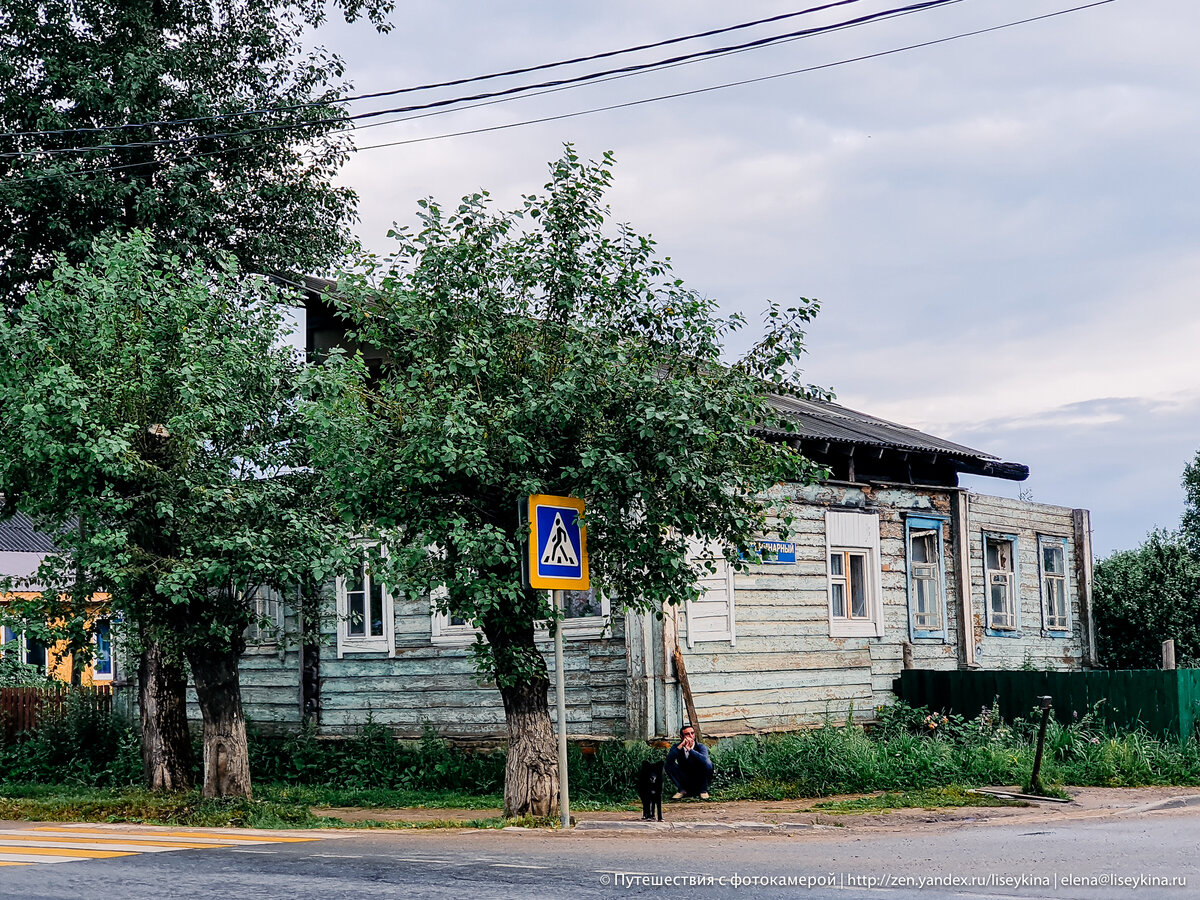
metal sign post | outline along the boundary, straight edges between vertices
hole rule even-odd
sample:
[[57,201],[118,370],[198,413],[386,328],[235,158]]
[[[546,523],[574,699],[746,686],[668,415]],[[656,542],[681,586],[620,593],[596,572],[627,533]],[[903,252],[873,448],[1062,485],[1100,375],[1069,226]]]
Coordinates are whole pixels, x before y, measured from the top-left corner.
[[555,667],[560,805],[562,828],[569,829],[570,825],[564,664],[563,657],[562,617],[564,602],[564,590],[589,590],[589,582],[585,527],[580,520],[584,511],[584,501],[575,498],[546,495],[532,495],[528,498],[527,517],[529,532],[528,554],[524,566],[529,587],[552,590],[555,616]]
[[555,662],[556,696],[558,727],[558,759],[561,821],[563,829],[570,829],[566,715],[562,623],[563,591],[559,589],[553,591],[555,613],[557,618],[555,633]]

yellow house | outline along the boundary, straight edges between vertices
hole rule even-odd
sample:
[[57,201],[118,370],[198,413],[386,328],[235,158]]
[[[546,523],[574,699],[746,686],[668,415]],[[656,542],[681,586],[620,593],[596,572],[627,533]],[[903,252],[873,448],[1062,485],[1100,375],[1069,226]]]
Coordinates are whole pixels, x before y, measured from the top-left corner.
[[[12,518],[0,522],[0,579],[21,579],[24,590],[0,595],[0,609],[14,598],[34,596],[41,586],[26,581],[34,577],[43,558],[58,549],[50,536],[38,531],[28,517],[18,511]],[[73,681],[73,660],[61,645],[49,647],[9,626],[0,626],[0,653],[17,655],[22,662],[38,667],[52,678],[66,682]],[[113,676],[113,656],[107,621],[97,624],[92,662],[80,674],[80,683],[87,685],[110,683]]]

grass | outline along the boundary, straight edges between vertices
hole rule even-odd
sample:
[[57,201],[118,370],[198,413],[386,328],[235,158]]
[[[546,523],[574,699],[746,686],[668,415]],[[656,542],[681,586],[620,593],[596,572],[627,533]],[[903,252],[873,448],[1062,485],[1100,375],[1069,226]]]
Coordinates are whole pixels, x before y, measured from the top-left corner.
[[[0,816],[61,821],[91,819],[169,824],[282,828],[341,824],[325,813],[343,807],[365,809],[412,808],[432,810],[454,808],[481,811],[468,827],[499,827],[505,758],[502,750],[472,750],[452,746],[430,729],[417,741],[397,741],[384,726],[368,721],[355,737],[320,739],[311,728],[284,737],[249,733],[254,800],[204,801],[195,793],[153,795],[134,787],[141,774],[140,745],[134,728],[82,706],[69,706],[61,717],[44,722],[39,733],[0,748],[0,802]],[[866,802],[954,805],[947,798],[968,787],[1027,783],[1032,768],[1037,721],[1002,722],[994,709],[970,721],[897,704],[881,710],[873,728],[829,723],[807,731],[733,738],[716,742],[711,749],[717,773],[711,791],[715,800],[788,800],[846,794],[883,794]],[[1176,742],[1156,739],[1143,732],[1118,732],[1087,716],[1072,724],[1049,723],[1042,777],[1048,795],[1061,785],[1125,787],[1159,785],[1200,786],[1200,741]],[[584,753],[577,745],[568,749],[573,808],[579,811],[637,810],[635,777],[642,761],[662,758],[664,750],[636,741],[611,741]],[[426,824],[391,822],[382,827],[432,827]]]
[[1008,800],[983,794],[977,794],[958,786],[943,787],[901,792],[891,792],[867,797],[845,800],[831,800],[814,804],[813,809],[833,814],[862,814],[883,813],[895,810],[915,808],[926,809],[937,809],[967,807],[1026,807],[1031,804],[1024,801]]

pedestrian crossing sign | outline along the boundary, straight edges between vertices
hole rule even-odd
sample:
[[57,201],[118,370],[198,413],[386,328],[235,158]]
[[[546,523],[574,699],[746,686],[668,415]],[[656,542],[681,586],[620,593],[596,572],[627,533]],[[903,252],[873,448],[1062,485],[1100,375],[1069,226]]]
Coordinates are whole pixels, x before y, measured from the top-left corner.
[[589,581],[586,542],[586,528],[580,520],[584,511],[584,501],[575,498],[546,495],[530,495],[528,502],[529,539],[528,560],[529,586],[535,588],[578,590],[589,590]]

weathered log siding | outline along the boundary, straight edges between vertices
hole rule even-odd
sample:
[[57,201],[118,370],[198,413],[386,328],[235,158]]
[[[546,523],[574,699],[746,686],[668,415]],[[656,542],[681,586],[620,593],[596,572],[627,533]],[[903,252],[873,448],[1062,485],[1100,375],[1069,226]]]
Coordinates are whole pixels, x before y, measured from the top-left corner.
[[[690,651],[686,645],[687,617],[682,609],[675,618],[702,730],[717,735],[811,725],[827,717],[837,720],[872,717],[876,707],[893,701],[892,684],[903,668],[906,643],[916,669],[952,669],[966,664],[961,649],[961,614],[958,542],[949,489],[828,484],[789,490],[789,512],[796,518],[796,564],[757,566],[735,576],[735,641],[698,642]],[[1029,663],[1043,669],[1081,665],[1079,598],[1074,577],[1068,577],[1073,631],[1071,639],[1042,637],[1037,534],[1068,538],[1067,572],[1076,571],[1072,510],[971,494],[969,527],[971,603],[978,625],[981,666],[1010,669]],[[830,637],[825,521],[826,510],[859,510],[879,515],[883,637]],[[945,634],[940,638],[910,638],[905,516],[942,517]],[[984,529],[1018,534],[1022,631],[1021,638],[985,638],[982,628],[984,601],[981,536]],[[667,676],[665,731],[675,730],[684,715],[673,676]]]
[[[500,694],[492,683],[480,683],[473,667],[469,645],[433,646],[428,602],[397,598],[394,605],[395,655],[347,652],[338,660],[332,585],[324,600],[329,612],[322,627],[320,732],[324,734],[348,734],[357,731],[369,718],[390,728],[400,737],[418,737],[427,723],[448,737],[484,740],[502,739],[506,734]],[[627,683],[623,623],[618,616],[609,638],[565,641],[567,720],[573,738],[625,736],[627,725]],[[247,716],[256,723],[295,727],[300,722],[299,657],[295,649],[283,653],[251,652],[243,656],[240,672]],[[553,688],[553,644],[549,637],[538,642],[546,657]],[[289,631],[294,637],[295,617],[288,617]]]
[[[1083,632],[1073,511],[1067,508],[1003,498],[972,494],[969,507],[972,592],[975,598],[973,627],[978,663],[982,668],[1011,669],[1024,666],[1041,670],[1081,667],[1083,657]],[[995,636],[986,633],[985,572],[983,553],[984,532],[1017,535],[1019,636]],[[1042,605],[1038,542],[1039,535],[1066,539],[1067,592],[1070,615],[1070,637],[1053,637],[1043,630]]]
[[[891,700],[891,681],[903,666],[903,646],[909,635],[903,512],[949,516],[949,493],[932,489],[899,489],[829,484],[788,490],[788,511],[795,519],[796,564],[763,565],[735,575],[736,647],[727,642],[702,642],[686,650],[687,616],[680,610],[678,625],[695,703],[705,732],[721,734],[805,726],[829,717],[838,720],[872,717],[876,705]],[[865,510],[879,515],[884,637],[830,637],[825,516],[826,510]],[[947,640],[924,640],[913,643],[914,661],[923,668],[956,667],[953,635],[958,623],[952,603],[948,603]],[[957,581],[947,554],[946,597],[956,597]],[[949,524],[944,530],[947,551],[952,543]]]
[[[683,703],[670,655],[677,633],[703,729],[714,735],[800,727],[831,719],[870,718],[878,706],[893,701],[892,684],[904,666],[906,643],[916,669],[952,669],[968,664],[961,638],[960,536],[949,489],[833,483],[779,491],[796,521],[796,564],[753,567],[734,576],[735,641],[701,641],[687,648],[687,611],[674,608],[665,623],[639,616],[615,616],[611,638],[566,641],[567,706],[570,731],[575,738],[644,737],[675,732],[683,717]],[[982,668],[1067,668],[1081,665],[1085,622],[1078,572],[1091,563],[1079,557],[1072,509],[971,494],[967,526],[973,645]],[[503,710],[495,685],[478,683],[468,647],[432,645],[428,602],[399,598],[395,604],[395,655],[350,652],[337,659],[333,613],[327,616],[321,656],[321,731],[330,734],[352,733],[370,717],[404,736],[417,737],[426,722],[449,737],[484,740],[504,738]],[[874,512],[879,518],[883,637],[830,637],[825,513],[828,509]],[[942,517],[945,636],[910,639],[905,516]],[[248,654],[241,665],[247,715],[255,722],[293,728],[299,721],[299,661],[296,651]],[[982,536],[985,531],[1018,535],[1020,638],[986,635]],[[1037,535],[1066,537],[1071,637],[1043,636]],[[551,640],[541,643],[553,677]],[[325,605],[333,608],[332,585]]]

